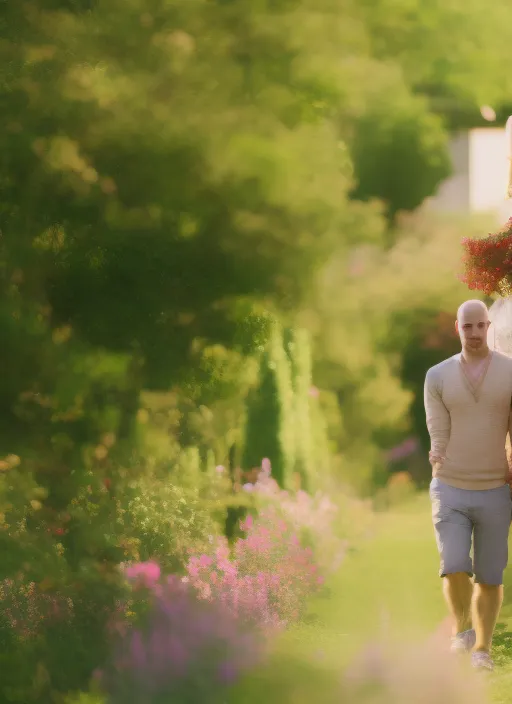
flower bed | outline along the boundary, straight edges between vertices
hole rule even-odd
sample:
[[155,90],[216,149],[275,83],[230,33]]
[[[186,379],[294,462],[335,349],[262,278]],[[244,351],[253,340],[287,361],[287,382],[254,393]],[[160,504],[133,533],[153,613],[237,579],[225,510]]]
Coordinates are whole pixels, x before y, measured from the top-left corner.
[[240,523],[242,534],[231,547],[226,539],[218,537],[212,541],[209,551],[190,556],[184,576],[164,575],[155,561],[125,565],[124,572],[133,589],[132,600],[124,607],[134,623],[127,628],[117,628],[112,660],[102,672],[100,681],[109,702],[145,702],[155,704],[162,702],[221,701],[227,686],[260,661],[276,633],[301,618],[310,597],[321,588],[328,568],[336,569],[346,546],[342,540],[333,540],[333,522],[337,508],[324,496],[309,497],[304,491],[293,495],[281,490],[270,476],[270,467],[264,463],[264,468],[253,488],[254,510]]
[[247,669],[255,665],[261,655],[261,641],[254,630],[250,630],[219,600],[200,600],[193,586],[176,576],[162,577],[156,563],[134,565],[126,571],[134,586],[134,594],[131,608],[140,611],[138,622],[116,641],[111,661],[104,670],[96,672],[96,680],[111,704],[165,704],[169,702],[220,701],[227,687]]
[[[57,693],[84,691],[96,666],[90,698],[96,704],[158,704],[166,702],[223,701],[226,689],[246,671],[258,665],[277,633],[302,618],[310,597],[321,589],[326,575],[340,565],[347,543],[336,535],[335,524],[341,524],[338,507],[323,494],[311,496],[302,490],[292,494],[281,489],[271,476],[269,463],[265,463],[250,492],[243,494],[246,515],[240,522],[240,536],[231,543],[214,532],[203,535],[202,527],[211,528],[207,520],[189,531],[201,539],[180,541],[178,559],[173,553],[174,543],[162,538],[163,547],[158,544],[159,531],[152,524],[151,543],[143,536],[149,551],[155,542],[158,557],[142,559],[127,551],[128,562],[98,573],[94,564],[84,577],[65,573],[47,584],[30,582],[27,575],[0,583],[4,630],[8,638],[10,667],[13,677],[8,691],[26,703]],[[37,665],[38,684],[20,688],[20,677],[13,672],[25,662],[27,673]],[[172,545],[168,555],[159,560],[165,545]],[[345,521],[352,520],[344,508]],[[164,523],[162,509],[157,520]]]

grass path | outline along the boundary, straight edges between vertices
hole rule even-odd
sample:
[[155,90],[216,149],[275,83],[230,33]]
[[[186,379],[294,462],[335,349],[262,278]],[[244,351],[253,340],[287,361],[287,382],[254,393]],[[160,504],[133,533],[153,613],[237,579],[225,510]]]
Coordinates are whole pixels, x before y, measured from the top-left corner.
[[[312,704],[339,704],[333,685],[344,667],[362,647],[383,634],[392,642],[425,640],[437,634],[441,643],[446,641],[448,625],[437,574],[438,560],[430,519],[429,497],[420,496],[409,504],[379,517],[376,537],[348,556],[340,572],[328,585],[328,591],[313,603],[305,623],[293,629],[281,638],[276,652],[270,663],[241,685],[230,700],[230,704]],[[493,678],[493,701],[497,704],[512,704],[512,649],[512,567],[508,570],[506,582],[510,584],[496,640],[496,648],[499,667]]]

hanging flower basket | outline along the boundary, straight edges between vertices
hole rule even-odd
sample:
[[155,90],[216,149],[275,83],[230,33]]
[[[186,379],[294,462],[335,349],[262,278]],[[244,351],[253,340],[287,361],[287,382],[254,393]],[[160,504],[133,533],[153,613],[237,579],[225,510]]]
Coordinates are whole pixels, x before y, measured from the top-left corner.
[[482,239],[470,238],[463,238],[462,243],[464,251],[463,259],[464,271],[460,278],[472,290],[479,290],[488,295],[497,294],[504,297],[512,295],[512,219],[511,217],[501,230]]

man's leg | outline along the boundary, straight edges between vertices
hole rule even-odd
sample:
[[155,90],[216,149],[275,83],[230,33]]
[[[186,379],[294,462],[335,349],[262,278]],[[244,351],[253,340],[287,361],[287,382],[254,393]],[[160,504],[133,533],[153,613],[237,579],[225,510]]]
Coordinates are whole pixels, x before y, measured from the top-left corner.
[[493,634],[503,599],[503,587],[499,585],[476,584],[473,606],[473,623],[476,633],[476,639],[475,650],[489,653],[491,649]]
[[474,640],[474,633],[467,633],[471,629],[472,563],[470,555],[473,525],[467,514],[470,492],[445,485],[435,478],[431,484],[430,493],[432,504],[432,516],[440,558],[440,576],[444,577],[443,590],[448,607],[454,619],[453,634],[454,638],[452,648],[456,650],[467,650],[472,647]]
[[466,572],[459,572],[446,575],[443,581],[443,591],[446,602],[454,620],[453,631],[453,635],[467,631],[472,628],[471,607],[473,591],[473,583],[471,578]]
[[512,507],[509,487],[506,485],[497,489],[479,492],[475,495],[478,499],[474,512],[474,565],[476,586],[473,607],[473,617],[477,638],[474,650],[489,654],[492,643],[492,637],[503,599],[503,573],[508,561],[508,537],[511,519]]

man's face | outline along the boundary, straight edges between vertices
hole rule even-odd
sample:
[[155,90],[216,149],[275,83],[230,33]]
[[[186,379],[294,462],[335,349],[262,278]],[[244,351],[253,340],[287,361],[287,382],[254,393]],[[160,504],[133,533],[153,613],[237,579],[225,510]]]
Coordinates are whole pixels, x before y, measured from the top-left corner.
[[470,311],[464,311],[456,324],[456,328],[461,340],[462,347],[467,349],[476,351],[486,346],[487,342],[487,333],[490,322],[485,311],[479,309]]

